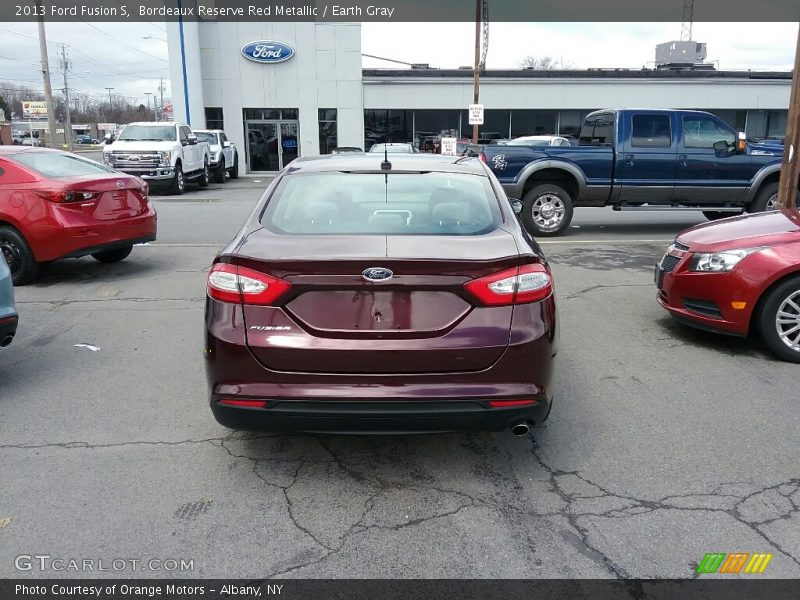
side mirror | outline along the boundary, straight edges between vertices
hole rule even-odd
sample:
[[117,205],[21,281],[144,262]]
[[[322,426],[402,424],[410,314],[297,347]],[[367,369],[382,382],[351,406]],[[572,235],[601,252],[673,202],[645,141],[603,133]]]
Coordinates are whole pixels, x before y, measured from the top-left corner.
[[228,148],[232,147],[232,145],[230,141],[224,141],[222,145],[223,148]]
[[510,198],[509,201],[511,205],[513,212],[517,215],[521,214],[523,207],[523,203],[518,199],[514,198]]
[[745,132],[738,132],[736,144],[736,151],[739,153],[746,153],[747,147],[747,143],[746,136]]
[[187,140],[189,145],[196,145],[198,141],[197,135],[191,134],[187,136]]
[[729,151],[730,147],[727,141],[721,140],[713,144],[713,148],[715,152],[720,153]]
[[109,133],[105,134],[104,139],[105,143],[109,144],[114,142],[114,136],[112,133]]

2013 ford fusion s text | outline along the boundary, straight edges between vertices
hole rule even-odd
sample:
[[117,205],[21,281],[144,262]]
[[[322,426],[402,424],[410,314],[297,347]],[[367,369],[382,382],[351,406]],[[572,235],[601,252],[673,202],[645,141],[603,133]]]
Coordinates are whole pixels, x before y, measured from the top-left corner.
[[657,298],[659,303],[674,316],[696,327],[745,337],[752,331],[758,332],[772,351],[785,360],[800,363],[800,213],[796,210],[781,210],[747,216],[728,218],[716,223],[702,224],[680,233],[656,267]]
[[208,276],[206,308],[206,367],[212,413],[225,426],[249,429],[348,432],[436,432],[460,430],[511,430],[519,435],[548,418],[553,396],[553,364],[557,346],[556,305],[551,271],[537,243],[520,228],[508,199],[487,167],[474,158],[416,155],[377,156],[373,154],[303,158],[293,161],[272,183],[235,239],[216,258]]

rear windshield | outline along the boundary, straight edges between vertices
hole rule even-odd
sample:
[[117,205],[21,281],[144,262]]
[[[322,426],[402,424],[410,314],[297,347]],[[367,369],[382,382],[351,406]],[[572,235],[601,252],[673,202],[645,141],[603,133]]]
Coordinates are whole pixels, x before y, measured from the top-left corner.
[[283,178],[270,199],[261,219],[263,225],[273,231],[286,234],[399,235],[407,234],[428,235],[473,235],[487,233],[495,229],[500,221],[499,208],[488,178],[476,175],[443,173],[337,173],[292,174]]
[[198,139],[197,141],[206,142],[212,145],[218,144],[217,138],[217,134],[213,133],[205,132],[194,132]]
[[114,170],[96,162],[71,154],[56,152],[28,152],[15,153],[12,158],[17,162],[47,177],[64,177],[113,173]]
[[156,126],[128,125],[121,133],[118,137],[119,140],[132,141],[176,141],[176,131],[174,126]]

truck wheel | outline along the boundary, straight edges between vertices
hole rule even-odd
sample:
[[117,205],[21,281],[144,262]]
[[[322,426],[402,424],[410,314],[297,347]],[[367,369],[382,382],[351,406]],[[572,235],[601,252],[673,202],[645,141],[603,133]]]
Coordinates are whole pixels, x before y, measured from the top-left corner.
[[769,292],[760,303],[760,310],[757,316],[760,333],[767,346],[777,355],[785,360],[796,363],[800,363],[800,277],[793,277],[780,284]]
[[778,206],[778,182],[764,184],[757,193],[755,198],[747,207],[747,211],[752,213],[776,210]]
[[22,235],[14,228],[4,225],[0,230],[0,249],[11,272],[13,284],[19,286],[29,283],[35,279],[39,272],[40,264],[36,260],[30,247]]
[[703,211],[703,215],[709,220],[716,220],[728,217],[735,216],[742,214],[743,213],[739,213],[720,211]]
[[207,161],[204,161],[203,169],[198,181],[199,186],[204,188],[208,186],[210,181],[210,175],[208,163]]
[[573,202],[569,193],[559,185],[547,183],[536,186],[529,191],[523,198],[523,210],[521,214],[523,223],[528,232],[535,236],[558,236],[568,228],[573,216]]
[[221,157],[220,161],[214,171],[214,181],[219,184],[224,183],[225,179],[226,172],[224,164],[224,157]]
[[185,179],[181,164],[182,163],[178,162],[175,167],[175,172],[174,176],[173,181],[170,188],[171,193],[175,195],[182,195],[185,190]]
[[233,179],[238,179],[239,175],[238,170],[238,153],[235,153],[234,156],[233,167],[229,170],[230,178]]

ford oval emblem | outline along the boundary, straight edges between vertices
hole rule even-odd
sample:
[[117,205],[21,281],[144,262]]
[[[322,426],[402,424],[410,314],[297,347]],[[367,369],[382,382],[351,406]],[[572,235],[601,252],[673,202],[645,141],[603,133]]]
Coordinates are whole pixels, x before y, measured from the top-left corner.
[[366,269],[362,273],[362,278],[366,280],[366,281],[377,282],[387,281],[393,277],[393,272],[387,268],[379,267],[371,267]]
[[241,48],[242,55],[249,60],[261,63],[277,63],[286,61],[294,56],[295,52],[293,47],[283,42],[277,41],[262,41],[250,42]]

